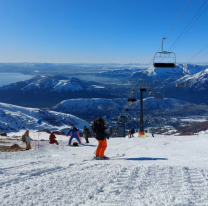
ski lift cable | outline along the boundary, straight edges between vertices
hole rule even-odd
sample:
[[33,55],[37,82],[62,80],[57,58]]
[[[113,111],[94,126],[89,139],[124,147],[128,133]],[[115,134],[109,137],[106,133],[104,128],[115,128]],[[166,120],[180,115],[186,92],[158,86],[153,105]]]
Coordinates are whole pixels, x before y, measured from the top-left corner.
[[[188,1],[188,2],[179,16],[175,23],[166,37],[164,39],[164,43],[166,41],[169,36],[176,25],[184,12],[189,4],[191,0]],[[153,60],[154,62],[154,57],[153,57],[149,64],[149,65],[152,64]],[[159,52],[162,47],[162,44],[157,51],[156,53]]]
[[[169,36],[178,22],[181,17],[191,1],[191,0],[188,1],[188,2],[181,13],[171,29],[165,39],[165,42],[166,40]],[[140,77],[136,83],[132,88],[129,95],[130,97],[130,93],[131,94],[133,89],[134,89],[136,85],[141,79],[144,74],[144,70],[141,75],[140,76]],[[153,59],[150,61],[149,66],[154,60],[154,56]],[[158,50],[157,53],[162,47],[162,45],[161,45]]]
[[[169,36],[178,22],[184,12],[191,1],[191,0],[188,1],[188,2],[181,13],[176,21],[171,29],[168,34],[164,39],[164,43],[166,40]],[[140,81],[144,73],[143,71],[140,77],[136,83],[135,85]],[[153,56],[153,58],[148,65],[149,65],[153,62],[154,58]],[[157,52],[162,48],[162,44],[157,51]],[[131,91],[136,87],[134,85]],[[130,93],[129,96],[131,93],[130,91]]]
[[[191,28],[199,18],[201,16],[208,6],[205,8],[197,18],[195,21],[190,27],[189,26],[192,22],[198,14],[203,7],[204,7],[206,2],[208,1],[206,0],[205,0],[201,7],[199,9],[191,20],[180,35],[179,36],[173,44],[168,51],[169,53],[171,49],[173,50],[180,42],[186,34]],[[161,60],[162,63],[163,59],[167,58],[168,57],[163,57]],[[184,35],[185,30],[186,32]],[[188,26],[189,28],[188,30]],[[182,35],[182,39],[181,37]]]
[[[169,76],[157,86],[153,89],[161,88],[159,87],[163,84],[175,74],[179,71],[177,70]],[[147,99],[150,95],[150,92],[147,97]]]
[[189,26],[191,23],[193,21],[200,11],[204,6],[207,1],[208,0],[205,0],[201,7],[199,9],[191,20],[188,24],[183,31],[176,40],[173,44],[169,50],[170,51],[173,47],[183,34]]
[[[196,54],[188,61],[187,61],[186,65],[198,55],[207,47],[208,47],[208,44],[204,47]],[[184,90],[185,92],[185,89]]]
[[[208,44],[195,55],[185,64],[187,64],[192,60],[199,54],[207,47],[208,47]],[[156,87],[157,88],[160,86],[172,76],[175,74],[177,74],[175,73],[179,70],[176,70],[176,71],[164,80],[161,84]],[[182,71],[185,72],[187,75],[188,73],[188,72],[184,70]],[[148,96],[149,98],[150,93]]]
[[181,41],[184,37],[186,35],[196,22],[201,16],[208,7],[208,4],[206,7],[201,13],[190,27],[183,36],[174,47],[172,50],[172,52]]
[[200,53],[208,46],[208,44],[195,55],[185,64],[187,64],[192,60]]
[[[188,2],[181,13],[176,21],[171,29],[168,34],[164,39],[164,43],[165,42],[171,33],[178,22],[184,12],[191,1],[191,0],[188,1]],[[157,51],[157,52],[161,49],[163,45],[161,43],[161,45]],[[155,57],[153,57],[149,64],[149,65],[153,62],[154,58]],[[144,73],[145,72],[143,72],[140,77],[139,80],[141,79]]]

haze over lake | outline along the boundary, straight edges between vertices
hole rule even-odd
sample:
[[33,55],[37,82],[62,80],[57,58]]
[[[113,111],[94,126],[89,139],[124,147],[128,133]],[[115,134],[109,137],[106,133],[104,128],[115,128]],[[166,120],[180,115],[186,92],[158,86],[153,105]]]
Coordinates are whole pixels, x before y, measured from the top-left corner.
[[19,73],[0,73],[0,86],[7,85],[13,83],[15,83],[19,81],[23,81],[31,78],[33,77],[30,75],[26,75]]

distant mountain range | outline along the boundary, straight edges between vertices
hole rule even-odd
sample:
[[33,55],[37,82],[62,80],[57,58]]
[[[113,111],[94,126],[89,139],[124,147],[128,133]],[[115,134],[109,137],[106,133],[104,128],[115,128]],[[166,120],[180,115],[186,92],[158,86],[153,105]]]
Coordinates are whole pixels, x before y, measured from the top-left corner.
[[[72,126],[72,125],[82,129],[85,125],[90,128],[89,122],[99,117],[109,116],[113,127],[118,127],[122,129],[123,125],[119,123],[119,115],[127,115],[126,128],[130,128],[134,125],[135,129],[139,127],[140,109],[140,104],[139,100],[134,103],[129,103],[124,99],[73,99],[63,101],[49,110],[16,106],[10,104],[0,103],[0,131],[16,131],[24,129],[36,129],[63,130]],[[165,98],[164,100],[155,100],[152,98],[146,98],[144,101],[144,117],[145,127],[168,125],[177,126],[182,124],[180,118],[192,116],[206,116],[208,113],[208,106],[192,104],[187,102],[178,100]],[[41,125],[36,122],[39,120],[43,121]]]
[[83,98],[101,98],[99,97],[108,98],[115,98],[115,95],[110,94],[110,91],[98,83],[92,82],[82,81],[77,78],[69,78],[62,76],[52,76],[54,77],[46,76],[35,76],[35,77],[25,81],[15,83],[0,87],[0,101],[3,102],[22,106],[35,107],[49,107],[54,105],[66,99]]
[[[50,109],[54,111],[73,114],[87,121],[91,121],[98,117],[110,116],[114,120],[118,120],[120,115],[125,115],[136,120],[138,125],[140,114],[140,102],[138,99],[135,103],[130,103],[125,99],[99,99],[93,98],[95,99],[75,99],[65,100],[51,108]],[[167,118],[174,117],[183,116],[204,114],[208,112],[208,106],[202,105],[192,104],[188,102],[175,99],[165,98],[162,100],[156,100],[152,97],[148,97],[150,98],[145,98],[143,103],[144,107],[144,112],[145,116],[148,115],[148,118],[152,119],[154,117],[156,118],[164,116],[169,117]]]
[[[139,92],[131,93],[132,88],[138,89],[139,86],[147,86],[140,83],[149,83],[150,87],[148,89],[155,91],[152,93],[144,92],[144,98],[153,97],[158,92],[162,93],[165,98],[172,98],[195,103],[203,103],[208,104],[207,71],[208,65],[199,65],[187,64],[185,70],[182,64],[178,64],[176,68],[172,69],[156,69],[152,66],[136,64],[81,64],[36,64],[22,63],[20,64],[0,64],[0,71],[3,71],[11,67],[8,71],[13,71],[14,68],[19,68],[21,72],[26,69],[31,72],[44,73],[53,73],[57,74],[63,71],[63,75],[57,75],[53,76],[41,75],[36,76],[28,80],[0,87],[0,102],[30,107],[41,108],[51,107],[65,100],[72,99],[82,99],[103,98],[107,99],[124,98],[135,95],[137,99],[141,96]],[[184,87],[176,87],[179,82],[184,82]]]

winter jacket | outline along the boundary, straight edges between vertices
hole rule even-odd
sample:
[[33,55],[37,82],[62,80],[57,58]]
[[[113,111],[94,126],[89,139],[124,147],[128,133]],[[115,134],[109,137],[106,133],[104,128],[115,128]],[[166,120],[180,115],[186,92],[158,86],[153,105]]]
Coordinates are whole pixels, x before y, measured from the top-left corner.
[[56,135],[55,137],[54,133],[51,133],[50,137],[49,138],[49,139],[50,142],[48,143],[52,144],[56,143]]
[[79,129],[75,128],[70,130],[69,131],[66,136],[72,135],[70,136],[74,137],[78,137],[78,133]]
[[107,138],[108,136],[109,135],[104,132],[96,132],[95,134],[95,138],[98,140],[103,140]]
[[31,144],[31,139],[29,135],[28,134],[24,134],[25,136],[26,145],[27,144]]
[[91,131],[87,128],[84,128],[83,131],[84,136],[87,137],[89,136],[90,132]]
[[132,128],[130,132],[132,134],[136,133],[135,132],[134,128]]

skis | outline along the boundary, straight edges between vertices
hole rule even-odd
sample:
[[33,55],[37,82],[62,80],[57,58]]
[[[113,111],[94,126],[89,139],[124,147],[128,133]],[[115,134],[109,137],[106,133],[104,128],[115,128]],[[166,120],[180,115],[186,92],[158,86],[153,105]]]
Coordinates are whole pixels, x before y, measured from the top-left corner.
[[104,159],[96,159],[96,157],[92,158],[94,159],[88,160],[83,160],[83,162],[86,161],[99,160],[97,161],[108,160],[115,160],[121,158],[119,157],[123,157],[126,155],[124,154],[118,154],[116,155],[111,157],[107,157]]
[[[121,158],[119,157],[124,157],[126,155],[124,154],[118,154],[116,155],[111,157],[107,157],[107,160],[111,160]],[[105,160],[105,159],[104,158],[104,160]]]

